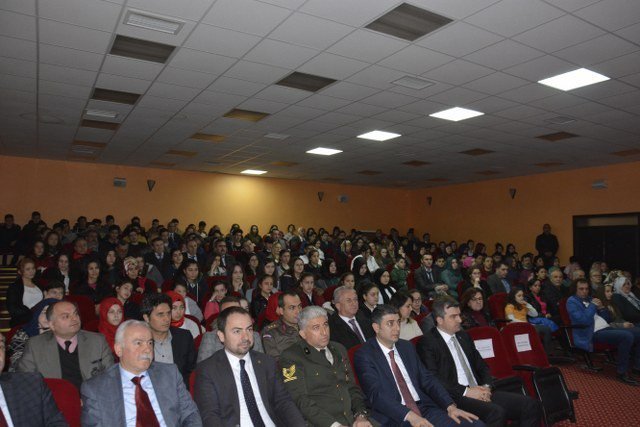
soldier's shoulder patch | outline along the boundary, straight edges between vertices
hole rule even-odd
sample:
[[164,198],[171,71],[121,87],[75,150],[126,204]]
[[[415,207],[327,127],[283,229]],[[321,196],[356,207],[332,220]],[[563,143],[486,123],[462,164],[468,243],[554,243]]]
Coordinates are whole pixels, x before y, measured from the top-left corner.
[[282,368],[282,373],[284,380],[285,383],[298,379],[295,375],[296,373],[296,368],[295,364],[294,364],[287,368],[286,367]]
[[276,328],[277,328],[277,322],[273,322],[269,324],[263,329],[266,331],[272,330]]

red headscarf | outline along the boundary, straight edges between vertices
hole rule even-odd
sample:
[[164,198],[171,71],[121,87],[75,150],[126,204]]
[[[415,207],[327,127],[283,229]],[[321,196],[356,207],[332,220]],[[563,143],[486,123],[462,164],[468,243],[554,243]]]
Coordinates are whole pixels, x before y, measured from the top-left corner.
[[[183,296],[173,291],[167,291],[166,294],[167,295],[171,298],[172,302],[172,304],[178,301],[182,302],[186,309],[186,307],[185,302]],[[185,319],[184,314],[183,314],[182,318],[177,321],[174,321],[172,317],[171,326],[174,327],[180,328],[184,323]]]
[[265,310],[265,318],[271,322],[276,321],[279,317],[276,311],[278,307],[278,297],[283,292],[276,292],[269,297],[267,306]]
[[124,312],[123,305],[117,298],[113,297],[103,299],[99,306],[99,323],[98,328],[99,332],[103,334],[112,351],[114,353],[114,347],[115,337],[116,331],[119,325],[115,326],[108,322],[108,312],[114,305],[118,305]]

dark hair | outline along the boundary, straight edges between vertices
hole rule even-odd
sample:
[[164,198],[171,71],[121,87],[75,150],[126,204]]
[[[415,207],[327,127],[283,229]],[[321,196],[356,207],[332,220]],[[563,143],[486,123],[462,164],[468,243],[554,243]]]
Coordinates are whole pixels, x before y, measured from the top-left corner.
[[230,303],[238,303],[239,305],[240,300],[241,299],[233,295],[228,295],[226,296],[220,300],[219,305],[222,306],[223,304]]
[[189,258],[185,258],[180,266],[180,267],[179,271],[183,273],[190,265],[196,265],[198,268],[199,270],[199,265],[197,261],[194,260]]
[[307,272],[303,272],[302,274],[301,272],[300,278],[297,282],[297,286],[300,287],[302,282],[305,278],[310,277],[314,278],[314,285],[315,283],[315,276],[313,273]]
[[359,303],[363,303],[364,299],[364,297],[371,289],[375,288],[379,290],[379,288],[375,283],[371,282],[370,282],[363,283],[358,292],[359,299]]
[[446,309],[451,308],[459,307],[460,305],[456,300],[449,296],[443,296],[434,300],[432,307],[432,311],[434,318],[440,318],[444,319],[446,313]]
[[278,298],[278,307],[283,308],[284,308],[284,300],[285,296],[295,297],[299,297],[299,295],[293,290],[288,290],[287,292],[283,292],[279,293]]
[[399,309],[408,301],[406,300],[411,300],[412,302],[412,298],[410,295],[407,291],[402,290],[397,292],[390,298],[389,305],[391,305]]
[[150,316],[152,310],[162,304],[167,304],[170,309],[172,306],[172,300],[168,295],[154,292],[145,294],[143,298],[140,307],[140,314]]
[[218,331],[224,332],[226,325],[228,317],[233,314],[241,314],[246,316],[251,317],[247,311],[241,307],[233,306],[234,307],[229,307],[223,310],[219,315],[217,319],[217,323]]
[[571,282],[570,289],[570,293],[571,295],[575,295],[577,291],[577,288],[578,284],[585,284],[589,285],[589,283],[587,279],[586,278],[584,279],[576,279]]
[[463,311],[468,308],[468,304],[472,298],[473,298],[479,293],[483,296],[483,312],[486,307],[484,304],[484,300],[487,298],[483,290],[478,288],[473,287],[466,290],[462,295],[460,301],[460,305]]
[[516,301],[516,296],[518,292],[523,292],[524,294],[524,290],[520,287],[513,286],[507,296],[506,303],[507,304],[512,304],[517,310],[521,310],[525,307],[524,306]]
[[62,300],[51,303],[48,307],[45,314],[47,321],[51,321],[53,316],[54,308],[57,304],[64,303],[69,303],[73,305],[75,307],[76,311],[79,311],[78,306],[75,302],[71,301],[63,300]]
[[377,306],[373,311],[371,317],[371,322],[376,324],[381,325],[383,317],[387,315],[398,314],[398,309],[392,305],[386,304],[382,304]]
[[161,237],[156,237],[150,241],[152,242],[150,243],[154,244],[159,241],[164,243],[164,242]]
[[46,292],[51,290],[61,288],[64,292],[65,287],[64,283],[58,280],[51,280],[45,286],[43,290]]

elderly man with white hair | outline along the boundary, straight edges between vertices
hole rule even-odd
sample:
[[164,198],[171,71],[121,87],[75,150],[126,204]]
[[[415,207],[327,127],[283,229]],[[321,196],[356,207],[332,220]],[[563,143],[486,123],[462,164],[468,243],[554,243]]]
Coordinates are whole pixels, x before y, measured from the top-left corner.
[[345,286],[341,286],[335,289],[333,296],[333,303],[337,310],[333,314],[329,316],[329,323],[331,336],[331,340],[338,342],[349,349],[363,343],[368,339],[375,335],[371,323],[363,314],[358,312],[359,305],[357,292],[353,288],[349,288]]
[[109,427],[113,426],[142,427],[178,426],[201,427],[202,423],[198,410],[187,390],[181,375],[175,364],[153,363],[154,342],[149,325],[143,321],[129,320],[121,324],[116,332],[114,349],[121,362],[108,369],[102,374],[83,383],[81,390],[83,404],[82,413],[82,426],[100,426]]

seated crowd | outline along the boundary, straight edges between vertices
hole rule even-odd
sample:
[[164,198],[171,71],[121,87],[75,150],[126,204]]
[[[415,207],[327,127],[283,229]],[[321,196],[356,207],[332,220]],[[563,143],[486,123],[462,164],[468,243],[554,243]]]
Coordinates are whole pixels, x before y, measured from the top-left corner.
[[[288,226],[285,234],[275,225],[263,236],[254,224],[246,235],[236,223],[226,235],[216,226],[190,224],[182,231],[176,218],[165,227],[156,219],[147,231],[136,216],[122,229],[110,215],[104,223],[80,217],[73,227],[64,219],[49,228],[37,211],[22,229],[9,214],[0,226],[0,254],[5,265],[16,265],[18,276],[6,293],[12,328],[6,343],[9,377],[41,384],[42,377],[66,379],[82,393],[82,425],[173,426],[377,426],[506,425],[508,420],[522,426],[540,426],[542,409],[538,400],[517,393],[495,390],[489,368],[465,330],[481,326],[500,327],[508,323],[525,322],[533,326],[548,355],[565,354],[575,348],[590,353],[596,344],[614,347],[619,381],[638,386],[635,375],[640,374],[640,287],[626,271],[610,270],[605,262],[593,263],[587,276],[574,259],[563,269],[555,255],[559,246],[548,225],[536,240],[538,255],[517,253],[514,245],[497,245],[491,254],[483,243],[431,242],[428,232],[418,239],[411,228],[404,237],[393,228],[387,236],[380,229],[373,234]],[[37,384],[33,389],[43,415],[41,425],[65,425],[47,388]],[[1,403],[0,414],[18,426],[21,413]],[[558,333],[565,313],[576,328],[568,336]],[[3,386],[5,404],[12,402]]]

